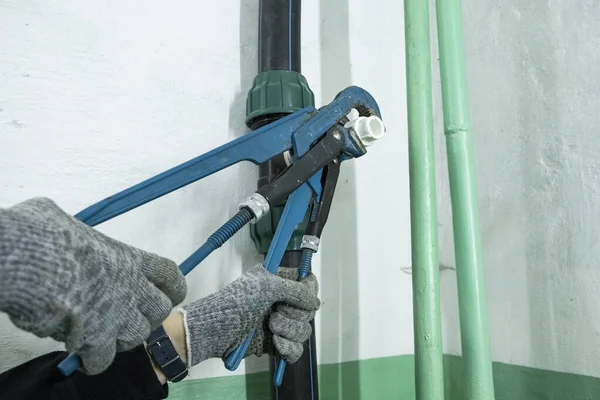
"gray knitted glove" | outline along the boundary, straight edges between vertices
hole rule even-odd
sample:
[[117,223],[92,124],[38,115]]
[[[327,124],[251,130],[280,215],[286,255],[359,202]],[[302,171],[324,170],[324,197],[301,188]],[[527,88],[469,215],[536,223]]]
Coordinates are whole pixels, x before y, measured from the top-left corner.
[[0,311],[7,312],[15,325],[40,337],[50,337],[65,343],[68,351],[77,351],[82,358],[84,373],[98,374],[110,365],[117,351],[127,350],[143,343],[146,338],[169,314],[173,306],[185,299],[186,283],[176,264],[166,259],[128,246],[110,238],[76,220],[57,207],[50,199],[31,199],[9,209],[0,210]]
[[320,305],[318,297],[318,284],[315,276],[311,274],[299,283],[297,269],[279,268],[278,276],[268,273],[263,265],[257,265],[222,290],[184,307],[188,352],[188,364],[192,366],[210,358],[224,358],[240,344],[244,341],[253,328],[257,329],[246,356],[253,355],[259,356],[265,353],[280,356],[289,363],[297,361],[302,355],[304,342],[309,338],[312,330],[309,322],[313,319]]

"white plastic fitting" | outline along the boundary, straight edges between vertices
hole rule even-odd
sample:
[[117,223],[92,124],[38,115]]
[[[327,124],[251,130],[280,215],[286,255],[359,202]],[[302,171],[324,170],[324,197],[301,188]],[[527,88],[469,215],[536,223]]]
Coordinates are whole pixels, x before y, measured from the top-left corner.
[[368,117],[358,117],[349,121],[345,125],[346,128],[353,129],[366,147],[371,146],[376,141],[382,138],[385,134],[386,130],[382,120],[376,116],[372,116]]

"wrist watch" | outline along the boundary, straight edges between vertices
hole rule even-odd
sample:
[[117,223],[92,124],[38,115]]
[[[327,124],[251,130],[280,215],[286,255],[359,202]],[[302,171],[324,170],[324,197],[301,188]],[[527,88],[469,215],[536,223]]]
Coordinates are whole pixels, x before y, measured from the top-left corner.
[[169,337],[166,333],[162,325],[152,333],[147,340],[147,351],[150,355],[156,364],[165,375],[170,382],[178,382],[182,380],[188,375],[188,371],[186,363],[181,359]]

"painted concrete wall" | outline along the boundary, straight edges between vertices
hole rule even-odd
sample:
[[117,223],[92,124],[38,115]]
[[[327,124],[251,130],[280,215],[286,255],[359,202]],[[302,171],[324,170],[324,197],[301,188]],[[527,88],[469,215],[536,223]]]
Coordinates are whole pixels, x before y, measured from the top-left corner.
[[[0,206],[5,207],[33,196],[49,196],[72,214],[102,198],[244,134],[245,95],[256,72],[257,1],[222,1],[205,8],[190,0],[160,4],[137,1],[75,2],[0,1],[0,166]],[[401,266],[410,266],[404,92],[404,74],[402,10],[401,2],[383,2],[380,12],[372,13],[364,2],[339,0],[321,2],[314,0],[303,3],[303,71],[320,101],[329,102],[341,88],[356,83],[370,90],[380,103],[389,133],[383,145],[372,148],[366,158],[347,164],[336,197],[336,203],[323,239],[322,262],[316,268],[321,280],[323,308],[317,321],[320,362],[324,363],[412,353],[410,276],[402,272]],[[188,187],[98,227],[102,231],[121,240],[181,262],[222,222],[236,210],[238,200],[253,190],[257,172],[253,165],[240,165]],[[247,234],[240,234],[189,276],[189,301],[216,291],[259,260]],[[4,316],[0,316],[0,371],[60,346],[49,340],[41,340],[17,330]],[[229,374],[217,361],[209,361],[193,370],[192,378]],[[248,370],[263,370],[265,361],[249,360]]]
[[[600,3],[592,0],[568,1],[489,1],[463,0],[463,9],[472,122],[475,136],[476,157],[493,356],[495,360],[547,369],[600,376],[600,309],[598,300],[600,244],[599,238],[600,214],[598,199],[600,184],[600,138],[597,132],[600,125],[600,32],[597,22],[600,17]],[[452,264],[453,254],[446,167],[441,127],[441,110],[437,106],[436,115],[438,165],[440,225],[440,261]],[[444,271],[442,280],[445,320],[445,351],[454,354],[460,353],[454,272]],[[437,67],[433,74],[439,92],[439,75]]]

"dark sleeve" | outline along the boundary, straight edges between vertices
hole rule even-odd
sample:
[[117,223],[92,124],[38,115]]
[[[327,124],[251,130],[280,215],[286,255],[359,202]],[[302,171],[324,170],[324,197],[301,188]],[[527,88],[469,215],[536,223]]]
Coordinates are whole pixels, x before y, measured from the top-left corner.
[[0,400],[138,400],[146,400],[165,399],[168,395],[168,386],[160,384],[153,369],[149,357],[142,345],[130,351],[118,353],[112,365],[104,372],[98,375],[89,376],[77,371],[68,377],[63,376],[57,369],[57,364],[67,356],[67,352],[55,352],[44,355],[0,374]]

